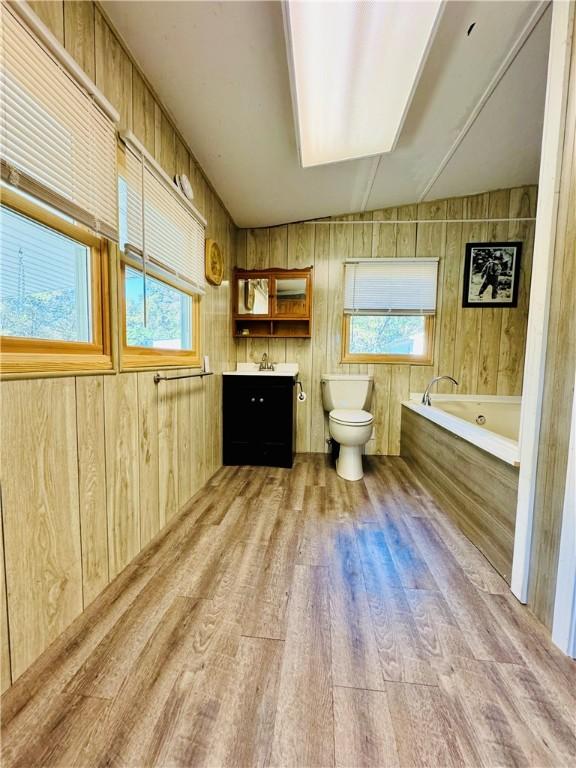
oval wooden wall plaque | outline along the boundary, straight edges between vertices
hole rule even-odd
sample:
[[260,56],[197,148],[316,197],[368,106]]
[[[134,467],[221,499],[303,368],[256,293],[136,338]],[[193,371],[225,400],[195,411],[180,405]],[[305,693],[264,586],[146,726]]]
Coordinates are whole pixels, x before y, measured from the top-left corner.
[[218,286],[222,283],[224,270],[222,254],[219,246],[216,241],[207,238],[205,249],[205,275],[208,282],[213,285]]

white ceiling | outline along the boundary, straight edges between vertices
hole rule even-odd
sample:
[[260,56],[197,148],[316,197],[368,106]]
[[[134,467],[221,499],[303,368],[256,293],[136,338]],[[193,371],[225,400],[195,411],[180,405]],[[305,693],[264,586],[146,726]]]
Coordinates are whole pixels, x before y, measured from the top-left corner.
[[[489,2],[448,2],[395,150],[387,155],[304,169],[300,167],[296,142],[280,2],[101,2],[104,9],[159,95],[237,224],[242,227],[256,227],[346,213],[537,182],[543,114],[551,11],[545,2]],[[475,21],[474,29],[468,37],[467,28]]]

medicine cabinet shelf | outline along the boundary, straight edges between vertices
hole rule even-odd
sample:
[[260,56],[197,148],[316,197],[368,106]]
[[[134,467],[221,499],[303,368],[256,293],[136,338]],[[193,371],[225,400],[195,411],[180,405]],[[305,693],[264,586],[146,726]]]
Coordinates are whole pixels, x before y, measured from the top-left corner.
[[233,336],[243,338],[253,337],[280,338],[309,338],[311,334],[312,294],[312,267],[304,269],[293,269],[272,268],[265,270],[235,270],[232,296]]

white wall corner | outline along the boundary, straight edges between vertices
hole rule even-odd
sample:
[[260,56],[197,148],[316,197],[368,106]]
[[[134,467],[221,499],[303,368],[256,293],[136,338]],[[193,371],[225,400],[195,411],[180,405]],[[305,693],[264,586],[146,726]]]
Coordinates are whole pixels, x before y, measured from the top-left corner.
[[533,267],[529,309],[520,428],[520,465],[511,586],[512,593],[523,603],[527,603],[532,538],[533,516],[543,393],[550,297],[556,235],[559,194],[569,81],[574,7],[573,3],[554,2],[552,20],[539,183],[539,197],[535,233]]

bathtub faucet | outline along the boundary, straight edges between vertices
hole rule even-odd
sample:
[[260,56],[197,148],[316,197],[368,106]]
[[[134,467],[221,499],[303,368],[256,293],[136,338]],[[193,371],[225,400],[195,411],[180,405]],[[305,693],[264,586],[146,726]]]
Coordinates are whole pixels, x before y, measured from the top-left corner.
[[439,381],[446,379],[452,381],[457,387],[458,383],[453,377],[446,375],[433,378],[428,385],[422,397],[421,403],[427,406],[431,406],[432,402],[430,396],[430,391],[433,385]]

